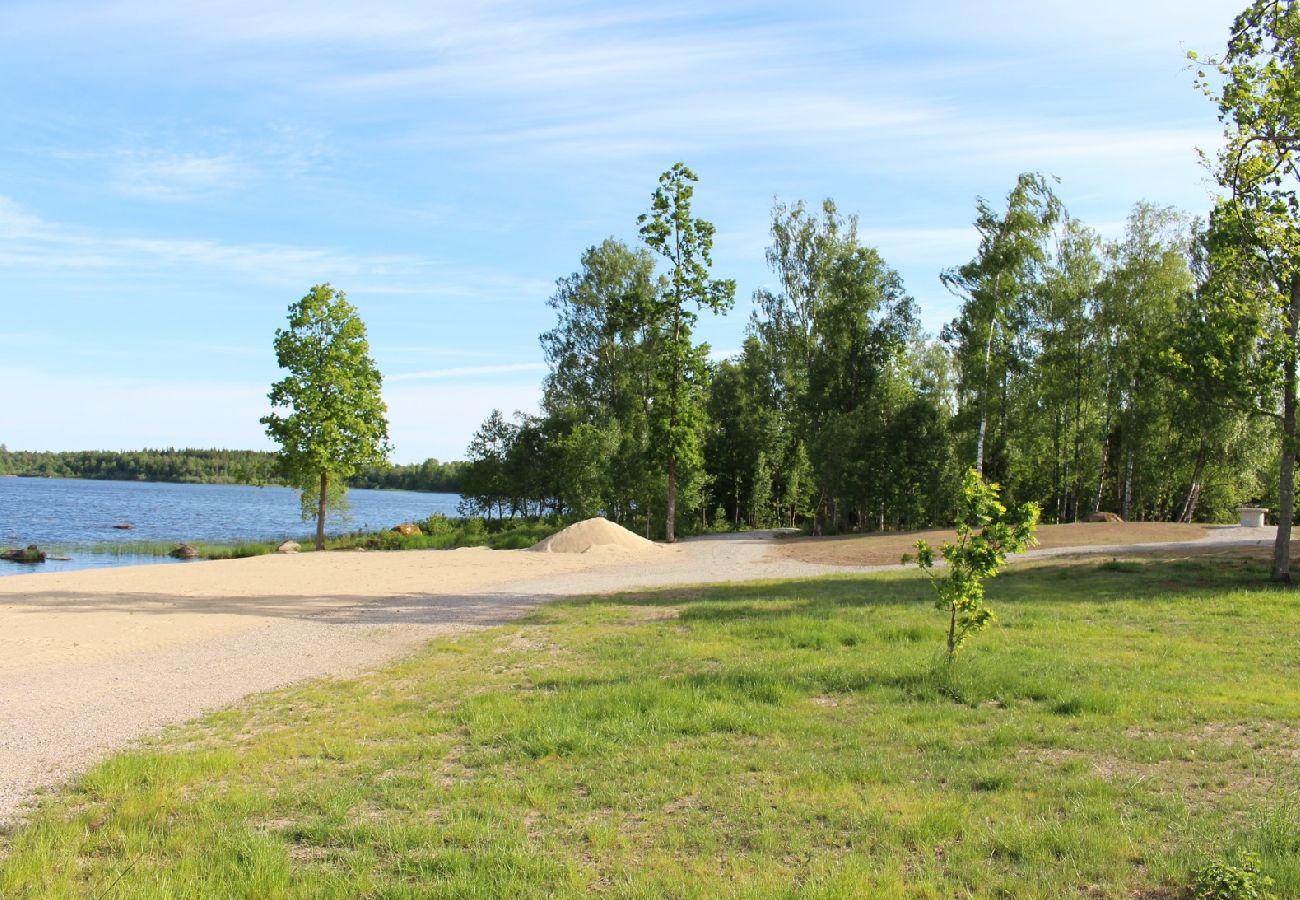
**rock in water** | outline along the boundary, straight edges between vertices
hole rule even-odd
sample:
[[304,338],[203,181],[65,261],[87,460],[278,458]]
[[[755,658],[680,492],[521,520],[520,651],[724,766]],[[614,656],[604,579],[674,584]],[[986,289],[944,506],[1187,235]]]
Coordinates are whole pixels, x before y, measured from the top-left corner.
[[23,563],[38,563],[47,561],[48,554],[34,545],[29,545],[24,549],[12,549],[0,552],[0,559]]
[[277,546],[275,550],[276,554],[291,554],[300,552],[301,547],[298,542],[291,540],[286,540]]
[[201,556],[200,551],[193,546],[187,543],[182,543],[167,554],[173,558],[182,559],[196,559]]
[[111,526],[115,529],[120,530],[129,530],[133,528],[133,524],[128,522],[124,522]]

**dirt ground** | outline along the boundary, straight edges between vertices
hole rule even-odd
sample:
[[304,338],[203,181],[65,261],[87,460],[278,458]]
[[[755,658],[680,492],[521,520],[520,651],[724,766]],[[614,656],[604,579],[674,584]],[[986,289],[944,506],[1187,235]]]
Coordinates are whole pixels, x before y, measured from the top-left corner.
[[[923,531],[813,538],[801,537],[784,539],[778,542],[778,552],[787,558],[814,564],[842,566],[872,566],[898,564],[903,554],[914,553],[915,542],[923,539],[937,549],[943,542],[955,540],[957,534],[949,528]],[[1204,538],[1207,530],[1203,525],[1166,523],[1073,523],[1060,525],[1042,525],[1035,532],[1040,545],[1034,550],[1050,550],[1059,548],[1192,541]]]

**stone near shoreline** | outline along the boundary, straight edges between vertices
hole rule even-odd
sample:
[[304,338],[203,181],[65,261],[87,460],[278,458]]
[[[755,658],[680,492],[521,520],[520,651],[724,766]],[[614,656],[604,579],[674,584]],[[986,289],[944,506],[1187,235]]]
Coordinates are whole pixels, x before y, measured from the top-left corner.
[[0,552],[0,559],[22,563],[34,563],[45,562],[49,555],[33,543],[24,549],[11,549]]
[[301,547],[298,542],[291,540],[286,540],[277,546],[275,550],[276,554],[291,554],[300,552]]
[[199,550],[186,542],[178,546],[168,553],[168,556],[179,559],[198,559],[201,555]]

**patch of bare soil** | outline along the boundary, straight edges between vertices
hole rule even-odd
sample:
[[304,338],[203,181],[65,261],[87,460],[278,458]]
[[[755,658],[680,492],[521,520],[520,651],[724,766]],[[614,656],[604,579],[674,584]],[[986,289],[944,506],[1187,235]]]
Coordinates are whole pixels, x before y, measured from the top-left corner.
[[[950,529],[828,537],[805,537],[785,539],[777,542],[777,552],[785,557],[807,563],[847,566],[873,566],[898,564],[903,554],[914,553],[917,540],[924,540],[937,549],[943,542],[956,540],[956,532]],[[1072,523],[1040,526],[1036,532],[1039,550],[1079,547],[1194,541],[1206,536],[1206,528],[1200,525],[1173,523]]]

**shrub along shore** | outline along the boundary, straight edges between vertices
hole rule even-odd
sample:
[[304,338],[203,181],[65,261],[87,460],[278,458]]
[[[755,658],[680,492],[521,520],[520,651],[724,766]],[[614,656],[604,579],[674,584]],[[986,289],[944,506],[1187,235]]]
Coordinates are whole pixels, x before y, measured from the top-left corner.
[[[415,523],[421,531],[417,534],[404,534],[394,529],[378,531],[358,531],[327,538],[325,550],[386,550],[447,549],[484,546],[493,549],[524,549],[562,529],[568,522],[555,518],[514,518],[485,520],[479,517],[452,518],[437,514]],[[178,545],[174,542],[140,541],[115,541],[83,546],[53,548],[65,552],[88,551],[93,553],[127,556],[168,556]],[[275,553],[279,541],[242,541],[231,543],[190,542],[202,559],[236,559]],[[297,538],[301,552],[312,552],[314,548],[310,537]]]

